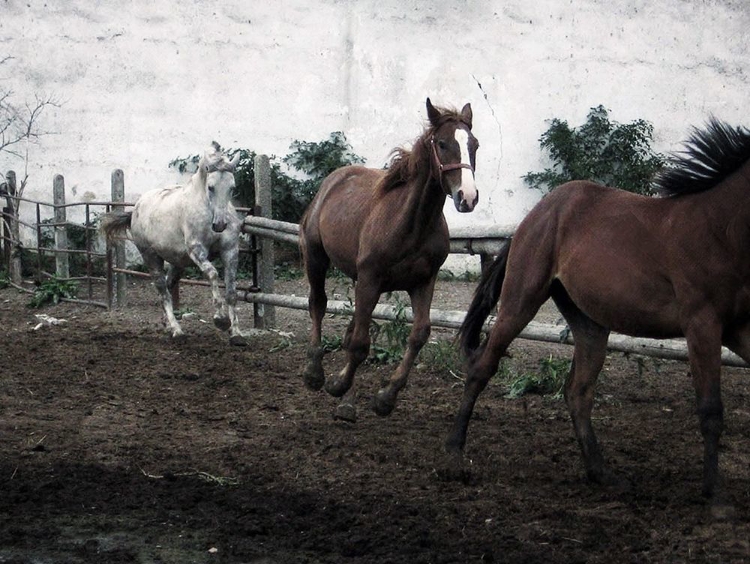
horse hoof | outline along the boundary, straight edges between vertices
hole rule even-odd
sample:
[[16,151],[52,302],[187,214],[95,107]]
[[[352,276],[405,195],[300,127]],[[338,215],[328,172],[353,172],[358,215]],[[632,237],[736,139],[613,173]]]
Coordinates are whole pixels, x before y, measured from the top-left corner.
[[227,331],[231,326],[231,322],[228,316],[214,316],[213,320],[215,327],[222,331]]
[[736,511],[734,505],[722,499],[712,499],[709,505],[710,516],[717,521],[732,521],[736,516]]
[[246,338],[240,335],[234,335],[230,337],[229,341],[230,345],[240,347],[244,347],[248,345],[248,342]]
[[631,489],[631,484],[626,478],[615,473],[607,468],[603,468],[596,471],[587,470],[587,478],[590,482],[618,492],[625,493]]
[[470,472],[465,466],[462,454],[459,452],[452,452],[448,451],[444,456],[443,460],[438,462],[436,470],[438,478],[444,481],[455,482],[459,482],[465,484],[469,483],[471,476]]
[[303,375],[303,380],[307,388],[313,391],[319,391],[323,387],[325,380],[324,374],[322,370],[318,370],[307,368]]
[[172,335],[172,340],[176,342],[182,342],[186,340],[186,335],[181,331],[177,332],[173,332]]
[[356,408],[352,404],[348,403],[340,403],[336,408],[334,412],[333,416],[335,420],[341,420],[346,421],[352,423],[356,423]]
[[329,378],[325,383],[325,389],[328,394],[334,397],[340,397],[344,396],[351,386],[351,384],[349,384],[344,380],[336,378]]
[[373,399],[373,410],[377,415],[385,417],[390,415],[394,409],[396,401],[387,391],[383,389],[376,394]]

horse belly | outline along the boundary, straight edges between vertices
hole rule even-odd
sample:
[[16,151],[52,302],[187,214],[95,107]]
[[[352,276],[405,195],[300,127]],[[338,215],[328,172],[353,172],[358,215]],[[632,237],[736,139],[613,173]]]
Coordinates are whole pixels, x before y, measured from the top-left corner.
[[601,325],[617,332],[633,336],[659,338],[675,337],[680,335],[679,310],[671,282],[658,269],[647,271],[635,269],[625,261],[604,262],[590,261],[579,261],[574,270],[568,274],[563,273],[558,278],[576,305],[589,317]]

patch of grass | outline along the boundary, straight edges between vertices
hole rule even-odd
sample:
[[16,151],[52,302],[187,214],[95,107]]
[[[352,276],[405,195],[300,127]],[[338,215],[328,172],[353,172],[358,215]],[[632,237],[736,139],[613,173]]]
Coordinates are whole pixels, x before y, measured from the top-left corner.
[[464,360],[460,352],[451,340],[440,339],[442,340],[429,341],[419,354],[424,363],[430,366],[438,367],[442,370],[446,370],[455,375],[464,373]]
[[292,281],[301,279],[305,277],[305,271],[296,264],[286,262],[275,265],[274,270],[274,275],[277,280],[286,281]]
[[395,319],[381,323],[373,321],[371,353],[369,361],[378,364],[389,364],[399,362],[404,354],[408,338],[411,331],[411,326],[406,319],[406,303],[397,295],[394,302]]
[[35,291],[31,299],[28,303],[28,307],[37,308],[48,303],[57,304],[63,298],[71,299],[76,297],[78,289],[78,283],[71,281],[67,281],[61,280],[55,277],[51,277],[41,283]]
[[446,269],[440,271],[438,275],[438,279],[442,281],[452,281],[475,282],[479,280],[481,276],[481,272],[473,272],[465,269],[463,273],[457,274],[450,270]]
[[323,336],[321,341],[324,352],[327,353],[334,352],[342,349],[343,343],[343,339],[340,335],[336,335],[332,337],[327,336]]
[[183,307],[176,310],[175,309],[174,314],[177,319],[182,319],[183,316],[187,314],[191,314],[195,312],[189,307]]
[[506,397],[517,398],[528,394],[549,395],[556,399],[562,397],[564,384],[572,363],[569,359],[557,358],[551,355],[540,360],[538,371],[533,373],[525,373],[514,376],[508,380],[509,389]]

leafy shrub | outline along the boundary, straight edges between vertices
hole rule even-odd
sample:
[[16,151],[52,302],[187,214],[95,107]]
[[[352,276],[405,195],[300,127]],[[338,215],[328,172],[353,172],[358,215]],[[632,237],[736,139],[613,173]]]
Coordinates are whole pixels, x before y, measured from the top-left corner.
[[[69,223],[65,225],[69,250],[86,250],[86,233],[89,232],[92,252],[95,246],[100,217],[95,214],[88,227],[82,224]],[[50,218],[41,221],[39,246],[47,250],[42,261],[42,269],[49,271],[55,269],[54,250],[56,248],[54,218]],[[69,253],[68,258],[69,268],[71,276],[85,276],[87,272],[87,258],[85,254],[79,253]],[[22,261],[24,276],[35,276],[38,261],[37,252],[30,250],[22,253]],[[106,276],[106,260],[101,257],[92,257],[92,276]]]
[[63,298],[71,299],[76,297],[78,289],[78,284],[72,281],[67,281],[61,280],[53,276],[43,281],[37,288],[28,304],[28,307],[38,308],[47,303],[57,304]]
[[[332,132],[327,139],[317,142],[311,142],[295,140],[290,146],[291,152],[280,160],[271,156],[271,176],[273,203],[273,218],[283,221],[298,222],[307,206],[312,199],[324,177],[339,167],[364,162],[364,159],[353,152],[343,132]],[[228,149],[227,154],[232,159],[236,153],[240,155],[235,174],[237,203],[243,207],[253,207],[255,202],[255,185],[254,160],[257,154],[254,150],[240,149]],[[181,172],[192,172],[196,170],[201,155],[193,155],[185,158],[178,158],[169,163],[170,167],[176,168]],[[282,168],[282,163],[305,177],[300,179],[286,173]]]
[[541,148],[548,152],[554,165],[541,172],[531,172],[522,177],[530,186],[547,192],[570,180],[590,180],[644,195],[653,194],[650,183],[655,173],[664,166],[666,161],[663,155],[652,150],[653,126],[647,121],[640,119],[627,124],[621,124],[610,120],[608,110],[600,105],[590,110],[586,123],[577,128],[571,128],[566,121],[555,118],[551,120],[549,128],[539,139]]

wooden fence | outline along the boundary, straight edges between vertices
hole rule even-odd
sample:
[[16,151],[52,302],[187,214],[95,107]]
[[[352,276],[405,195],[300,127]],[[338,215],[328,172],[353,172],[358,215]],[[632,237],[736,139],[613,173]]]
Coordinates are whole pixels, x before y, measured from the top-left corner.
[[[44,281],[53,277],[62,282],[74,281],[85,288],[85,295],[61,300],[107,308],[124,307],[127,301],[127,276],[150,278],[148,273],[126,268],[125,241],[119,241],[111,246],[105,244],[99,234],[98,215],[133,206],[125,201],[124,171],[117,169],[111,174],[111,201],[100,201],[65,203],[65,179],[60,175],[55,175],[52,188],[53,203],[44,202],[22,197],[17,194],[16,175],[12,170],[6,174],[6,182],[0,185],[0,196],[5,202],[0,219],[0,232],[1,254],[10,285],[24,292],[33,293]],[[245,251],[252,254],[253,274],[252,286],[238,286],[241,293],[258,292],[255,257],[260,251],[255,248],[256,238],[252,235],[250,248]],[[71,247],[69,233],[74,229],[83,232],[83,248]],[[77,223],[69,220],[67,211],[72,208],[83,208],[83,223]],[[83,272],[71,277],[70,258],[80,256]],[[22,207],[34,209],[36,219],[33,223],[23,220],[18,212]],[[209,285],[205,280],[182,280],[180,284]],[[179,288],[175,288],[173,294],[177,309],[179,306]],[[101,291],[95,293],[95,287],[105,285],[104,298]],[[254,306],[256,313],[264,309],[262,303]],[[252,213],[251,209],[239,208],[240,213]],[[34,265],[34,274],[29,276],[30,262]],[[54,268],[50,268],[49,258],[54,258]],[[23,242],[34,239],[32,246]]]
[[[95,244],[97,227],[92,219],[92,207],[107,212],[133,205],[125,202],[124,178],[121,169],[111,173],[112,201],[65,204],[64,179],[58,175],[53,180],[53,204],[18,198],[15,194],[15,174],[9,171],[5,188],[0,194],[8,201],[2,215],[2,229],[3,259],[14,287],[27,291],[33,291],[23,285],[19,256],[22,249],[36,251],[38,266],[37,283],[53,274],[44,270],[44,256],[48,254],[55,257],[55,275],[60,279],[81,281],[86,285],[88,298],[71,300],[106,307],[123,307],[126,303],[126,275],[148,277],[147,273],[126,269],[124,244],[119,243],[103,252],[96,250]],[[238,210],[249,215],[243,220],[243,233],[248,234],[251,241],[249,251],[253,257],[253,279],[250,287],[238,286],[238,298],[254,304],[254,322],[256,328],[272,328],[275,323],[275,307],[307,309],[307,298],[274,294],[274,241],[298,245],[299,225],[273,220],[269,159],[264,155],[258,155],[255,160],[256,208]],[[512,225],[479,229],[452,230],[450,244],[451,254],[478,254],[484,260],[497,253],[508,242],[514,231]],[[633,338],[612,333],[608,345],[611,350],[669,359],[687,360],[687,351],[684,339],[662,340]],[[560,325],[532,323],[520,334],[520,338],[547,342],[573,344],[572,337]],[[74,206],[84,206],[85,249],[69,249],[65,228],[71,225],[66,216],[66,210]],[[431,318],[433,326],[458,328],[466,313],[432,309]],[[70,278],[68,260],[75,253],[86,257],[86,276]],[[36,224],[24,223],[15,213],[19,202],[26,202],[36,207]],[[19,237],[20,226],[35,230],[37,237],[37,247],[23,247]],[[381,304],[376,307],[373,318],[395,321],[398,316],[395,308]],[[350,304],[329,300],[328,313],[351,315]],[[732,366],[748,366],[738,356],[725,349],[721,352],[723,363]],[[107,283],[107,300],[103,301],[92,299],[94,283]],[[106,260],[106,275],[102,277],[93,275],[92,260]],[[54,228],[54,248],[43,246],[43,232],[44,228]],[[41,210],[45,207],[53,209],[53,218],[43,223]],[[187,284],[208,284],[201,280],[182,280]],[[412,320],[411,308],[405,308],[407,322]],[[491,316],[487,323],[488,328],[494,320]]]

